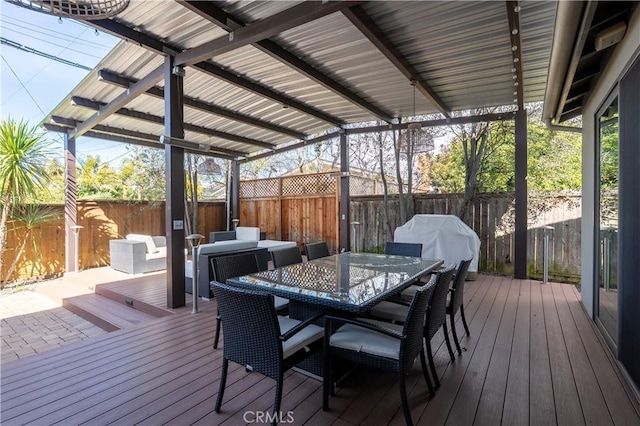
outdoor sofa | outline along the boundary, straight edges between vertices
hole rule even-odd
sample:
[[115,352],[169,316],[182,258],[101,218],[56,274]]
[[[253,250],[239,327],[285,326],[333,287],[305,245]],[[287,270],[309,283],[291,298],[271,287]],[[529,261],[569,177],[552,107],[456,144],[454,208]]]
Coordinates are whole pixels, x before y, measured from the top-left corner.
[[297,243],[293,241],[283,241],[266,239],[266,233],[260,231],[260,228],[256,227],[244,227],[238,226],[235,231],[224,231],[210,232],[209,237],[209,242],[211,243],[225,241],[257,241],[258,243],[257,247],[261,248],[265,248],[270,252],[280,249],[297,246]]
[[129,234],[123,239],[112,240],[109,242],[110,248],[110,265],[112,269],[131,274],[144,273],[166,269],[166,236],[154,236],[138,234]]
[[[257,241],[235,240],[227,240],[205,244],[201,244],[198,248],[198,296],[208,299],[213,297],[210,287],[210,283],[216,279],[211,260],[213,258],[231,255],[240,253],[255,252],[260,270],[268,270],[269,253],[267,248],[259,247]],[[190,260],[185,263],[185,291],[190,294],[192,290],[193,265]]]

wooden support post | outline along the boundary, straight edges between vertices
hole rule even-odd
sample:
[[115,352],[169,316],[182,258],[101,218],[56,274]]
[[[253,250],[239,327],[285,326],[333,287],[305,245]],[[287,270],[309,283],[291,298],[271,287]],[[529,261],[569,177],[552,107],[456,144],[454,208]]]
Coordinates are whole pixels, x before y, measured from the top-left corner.
[[342,129],[340,132],[340,169],[341,173],[340,182],[340,225],[339,230],[340,238],[339,251],[350,251],[350,205],[349,182],[349,149],[346,132]]
[[515,224],[514,247],[514,277],[518,279],[526,279],[527,277],[527,178],[527,113],[526,109],[520,109],[516,112],[515,119]]
[[[185,306],[185,257],[184,253],[185,243],[184,220],[185,215],[184,194],[185,183],[184,164],[184,148],[168,144],[165,148],[166,176],[166,212],[167,264],[167,306],[172,309]],[[181,73],[181,68],[174,67],[174,57],[166,56],[164,67],[165,131],[165,135],[177,138],[184,138],[183,122],[183,108],[182,89],[183,79]]]
[[64,138],[65,183],[65,206],[64,210],[65,214],[65,272],[76,272],[75,258],[78,249],[75,245],[74,235],[71,227],[77,225],[78,218],[77,211],[77,189],[76,176],[77,172],[76,153],[76,143],[75,139],[70,137],[68,133],[64,133]]
[[240,210],[239,193],[240,187],[239,183],[240,179],[240,168],[239,164],[237,160],[232,160],[232,176],[231,195],[230,193],[231,201],[231,209],[232,219],[240,219]]

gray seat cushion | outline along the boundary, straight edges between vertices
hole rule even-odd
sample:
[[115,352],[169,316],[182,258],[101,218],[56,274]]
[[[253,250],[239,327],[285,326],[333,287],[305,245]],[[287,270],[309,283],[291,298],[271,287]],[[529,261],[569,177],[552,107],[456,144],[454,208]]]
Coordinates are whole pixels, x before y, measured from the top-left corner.
[[394,323],[403,323],[407,316],[408,310],[408,306],[397,303],[386,301],[382,301],[373,307],[370,311],[371,316],[388,320]]
[[[301,330],[288,340],[283,343],[283,356],[285,359],[297,352],[299,350],[311,344],[317,340],[324,338],[324,328],[311,324]],[[281,333],[283,334],[302,322],[297,320],[281,316],[278,316],[278,320]]]
[[[366,353],[392,359],[399,359],[400,343],[400,339],[394,338],[372,330],[350,324],[346,324],[341,327],[331,336],[330,345],[334,347]],[[370,319],[359,319],[382,327],[402,332],[404,326]]]
[[289,300],[288,299],[277,296],[274,296],[274,304],[276,311],[280,310],[284,308],[289,304]]

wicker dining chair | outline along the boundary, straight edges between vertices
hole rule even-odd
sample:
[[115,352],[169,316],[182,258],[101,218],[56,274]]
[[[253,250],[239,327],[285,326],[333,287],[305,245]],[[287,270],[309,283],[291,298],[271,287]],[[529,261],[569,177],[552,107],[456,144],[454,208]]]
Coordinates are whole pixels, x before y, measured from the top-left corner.
[[324,257],[330,256],[328,246],[326,242],[322,241],[322,242],[311,243],[305,244],[305,251],[307,260],[312,260]]
[[283,375],[285,371],[294,366],[322,348],[323,340],[323,328],[314,324],[323,314],[319,314],[303,322],[285,317],[276,314],[272,296],[263,292],[246,290],[222,284],[216,282],[212,284],[212,290],[218,302],[218,309],[224,323],[224,343],[221,376],[215,411],[220,412],[224,394],[229,360],[242,365],[249,371],[260,373],[276,381],[276,391],[273,409],[273,424],[277,423],[281,403],[283,386]]
[[450,294],[446,310],[447,315],[449,316],[453,339],[459,355],[461,356],[462,352],[457,335],[454,319],[456,312],[460,311],[462,322],[467,336],[471,335],[465,318],[463,300],[464,286],[468,270],[473,258],[470,259],[462,260],[459,265],[452,285],[449,290]]
[[[438,271],[429,282],[434,284],[435,289],[427,308],[423,334],[427,349],[427,353],[436,389],[440,387],[440,384],[435,367],[430,341],[439,329],[443,327],[445,341],[452,363],[455,359],[449,338],[446,321],[447,294],[455,269],[452,265],[451,267]],[[401,323],[407,314],[408,307],[399,300],[394,302],[388,301],[382,301],[371,309],[370,315],[375,318],[379,318],[390,321],[393,323]]]
[[302,257],[299,248],[296,246],[272,251],[272,258],[275,269],[276,268],[282,267],[298,263],[302,263]]
[[398,373],[401,400],[406,422],[411,425],[412,421],[406,393],[406,375],[419,354],[424,377],[431,396],[435,395],[426,364],[423,342],[423,330],[426,309],[435,287],[431,282],[417,290],[406,314],[403,325],[396,325],[375,320],[358,318],[352,319],[329,316],[325,317],[325,332],[324,347],[325,361],[323,391],[323,410],[329,410],[329,396],[334,394],[333,368],[336,358],[377,369]]
[[[211,258],[211,263],[215,281],[221,283],[225,284],[229,278],[234,278],[259,272],[259,267],[256,255],[255,253],[242,253],[238,254]],[[274,304],[276,311],[281,311],[286,309],[289,302],[287,299],[275,296],[274,300]],[[216,329],[213,348],[217,350],[219,341],[221,326],[221,317],[219,311],[216,320]]]
[[390,242],[385,242],[385,248],[384,253],[390,255],[394,255],[416,257],[421,257],[422,253],[422,243],[412,243]]

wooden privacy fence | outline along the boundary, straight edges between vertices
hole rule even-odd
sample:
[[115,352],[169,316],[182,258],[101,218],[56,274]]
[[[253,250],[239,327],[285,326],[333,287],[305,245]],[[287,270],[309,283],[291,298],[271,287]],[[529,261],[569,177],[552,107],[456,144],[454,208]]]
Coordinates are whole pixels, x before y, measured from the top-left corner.
[[[339,177],[331,174],[315,174],[256,180],[241,182],[240,224],[246,226],[259,226],[270,238],[295,241],[300,245],[307,242],[327,241],[331,250],[336,251],[338,246],[339,218]],[[570,196],[560,196],[530,197],[527,264],[529,277],[542,278],[544,226],[552,226],[549,255],[549,278],[558,281],[578,282],[580,275],[580,246],[581,224],[580,195]],[[479,265],[481,271],[502,274],[513,274],[513,194],[480,194],[473,204],[471,226],[481,239],[481,251]],[[385,242],[393,240],[393,235],[387,235],[383,219],[383,197],[379,195],[360,195],[372,185],[365,180],[350,177],[351,200],[349,220],[359,222],[357,247],[359,251],[376,251],[381,249]],[[455,214],[462,203],[462,194],[413,194],[412,201],[415,214]],[[392,229],[401,225],[398,217],[399,203],[397,195],[389,195],[389,213]]]
[[[109,265],[110,260],[109,249],[109,240],[122,238],[130,233],[136,233],[154,235],[165,235],[165,202],[78,201],[78,225],[83,226],[79,235],[79,267],[85,269]],[[36,227],[32,232],[32,239],[35,244],[27,244],[18,266],[10,279],[37,277],[49,277],[62,274],[65,269],[65,258],[64,205],[53,205],[49,206],[58,213],[58,219]],[[222,201],[215,203],[200,203],[198,212],[200,218],[198,232],[205,234],[212,230],[221,230],[226,228],[225,219],[225,205]],[[6,245],[2,248],[4,252],[2,279],[7,279],[6,275],[26,234],[26,229],[20,223],[10,222]]]
[[[545,226],[551,226],[549,254],[549,276],[551,280],[576,283],[580,281],[581,255],[581,196],[530,197],[529,201],[527,258],[528,276],[535,279],[541,279],[543,274],[543,246]],[[481,241],[479,269],[484,272],[513,275],[513,194],[480,194],[473,204],[471,227],[478,235]],[[359,222],[358,229],[358,249],[362,251],[380,251],[386,241],[393,241],[393,235],[387,235],[383,220],[383,201],[381,196],[352,197],[350,208],[351,220]],[[455,214],[462,203],[462,194],[413,194],[414,214]],[[389,196],[389,215],[393,230],[401,224],[398,218],[399,206],[398,196]]]
[[[332,174],[315,174],[240,182],[240,226],[259,226],[270,239],[296,241],[300,246],[306,242],[326,241],[333,252],[337,251],[339,235],[339,176]],[[580,270],[580,229],[581,223],[580,196],[567,197],[530,197],[528,241],[528,275],[533,278],[541,278],[543,260],[542,251],[545,225],[554,227],[550,247],[550,280],[579,282]],[[79,264],[82,269],[109,265],[109,240],[123,237],[129,233],[165,235],[165,202],[79,201],[78,206],[79,225],[84,227],[80,232]],[[480,271],[503,274],[513,274],[513,194],[481,194],[474,203],[471,226],[481,239]],[[11,279],[55,276],[64,272],[64,222],[62,206],[51,206],[59,212],[59,219],[37,227],[31,232],[34,245],[28,244],[20,262]],[[385,242],[393,240],[393,235],[387,235],[383,221],[383,199],[381,195],[356,195],[370,189],[371,183],[367,179],[350,177],[350,190],[353,196],[350,207],[351,221],[359,221],[357,244],[360,251],[379,251]],[[413,205],[415,214],[454,214],[462,201],[461,194],[413,194]],[[206,235],[212,231],[226,229],[224,202],[204,203],[199,204],[199,233]],[[25,235],[25,228],[11,222],[4,251],[3,280]],[[389,195],[391,229],[399,227],[397,195]]]

